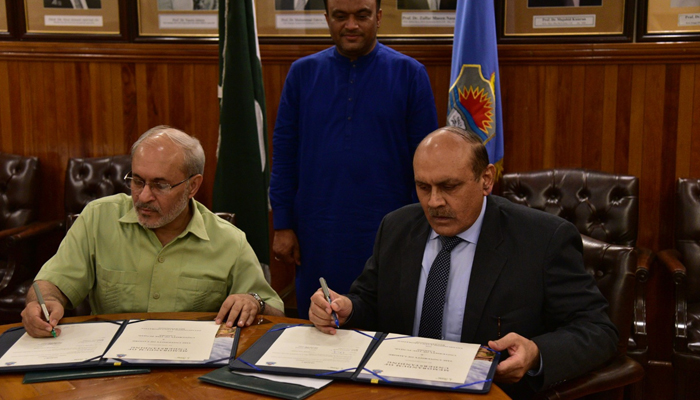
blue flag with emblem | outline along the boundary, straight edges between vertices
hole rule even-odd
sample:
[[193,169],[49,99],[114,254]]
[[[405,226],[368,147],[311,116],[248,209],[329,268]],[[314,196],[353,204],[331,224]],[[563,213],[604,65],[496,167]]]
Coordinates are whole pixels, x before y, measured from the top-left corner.
[[465,129],[475,133],[481,137],[486,146],[490,162],[496,166],[498,179],[503,172],[503,135],[495,19],[494,2],[481,0],[461,0],[457,4],[448,106],[447,124]]

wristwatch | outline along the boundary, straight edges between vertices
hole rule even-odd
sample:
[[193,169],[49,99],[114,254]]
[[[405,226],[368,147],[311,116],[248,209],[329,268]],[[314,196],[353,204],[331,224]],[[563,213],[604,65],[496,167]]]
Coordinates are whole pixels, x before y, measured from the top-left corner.
[[248,293],[250,295],[259,303],[260,311],[259,309],[259,314],[264,314],[264,312],[266,305],[265,301],[256,293],[252,292]]

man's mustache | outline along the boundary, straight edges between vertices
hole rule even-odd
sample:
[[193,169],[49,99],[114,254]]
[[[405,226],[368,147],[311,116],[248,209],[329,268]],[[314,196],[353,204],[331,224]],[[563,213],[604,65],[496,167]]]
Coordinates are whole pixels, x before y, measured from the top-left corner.
[[455,217],[454,213],[450,210],[445,208],[432,208],[428,207],[428,212],[431,217],[446,217],[453,218]]
[[158,206],[142,202],[136,202],[135,205],[136,208],[142,210],[147,210],[154,211],[158,213],[162,212]]

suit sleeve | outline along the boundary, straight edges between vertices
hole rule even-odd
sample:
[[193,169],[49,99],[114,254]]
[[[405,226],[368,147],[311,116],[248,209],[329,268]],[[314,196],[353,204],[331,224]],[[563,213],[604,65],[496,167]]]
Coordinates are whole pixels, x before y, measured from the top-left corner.
[[582,247],[580,235],[573,225],[563,222],[556,229],[550,239],[546,253],[544,277],[545,298],[544,309],[547,333],[531,338],[539,348],[544,368],[542,387],[546,388],[567,378],[593,369],[608,360],[616,353],[618,337],[617,329],[607,316],[608,303],[598,289],[594,279],[585,269],[581,255]]
[[385,220],[383,220],[379,228],[376,236],[372,255],[368,260],[361,275],[354,281],[347,296],[352,301],[353,307],[353,312],[346,324],[347,328],[359,328],[369,330],[378,330],[377,325],[378,306],[377,301],[379,270],[380,257]]

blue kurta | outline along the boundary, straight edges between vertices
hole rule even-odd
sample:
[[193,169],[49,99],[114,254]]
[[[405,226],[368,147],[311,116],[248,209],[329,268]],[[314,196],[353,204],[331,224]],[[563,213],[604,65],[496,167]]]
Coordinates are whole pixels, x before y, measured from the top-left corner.
[[378,43],[373,51],[353,62],[338,53],[334,47],[293,62],[285,83],[273,135],[273,157],[270,194],[275,229],[294,229],[300,244],[301,264],[296,273],[297,304],[300,316],[307,317],[310,296],[319,288],[318,278],[322,276],[327,280],[329,287],[339,293],[347,293],[351,284],[360,273],[371,254],[375,235],[382,218],[389,212],[414,201],[412,158],[416,147],[425,136],[437,128],[436,106],[425,67],[413,59]]

